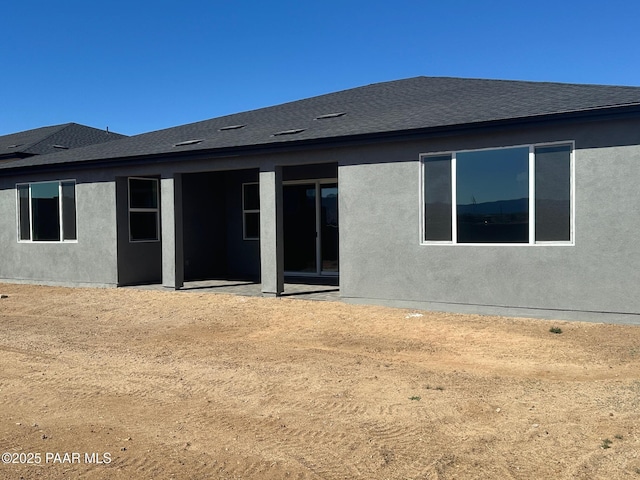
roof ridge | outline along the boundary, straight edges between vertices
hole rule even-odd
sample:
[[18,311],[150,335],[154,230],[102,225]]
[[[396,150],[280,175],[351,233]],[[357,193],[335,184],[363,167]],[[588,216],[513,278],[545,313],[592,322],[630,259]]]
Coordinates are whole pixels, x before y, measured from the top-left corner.
[[167,127],[163,127],[129,136],[134,137],[150,134],[156,134],[163,131],[177,128],[194,126],[212,121],[235,116],[254,113],[273,108],[286,108],[287,106],[302,102],[364,89],[369,88],[376,88],[385,85],[389,85],[427,80],[443,80],[466,81],[529,85],[553,85],[558,86],[597,87],[602,87],[632,89],[640,89],[640,86],[628,86],[597,84],[587,84],[552,81],[539,81],[529,80],[470,77],[464,77],[441,75],[416,75],[411,77],[396,79],[385,80],[378,82],[373,82],[357,86],[344,88],[339,90],[323,93],[264,106],[261,106],[238,112],[227,113],[216,117],[209,117],[198,120],[190,121],[184,124],[172,125]]
[[567,81],[536,80],[513,79],[478,77],[465,77],[445,75],[421,75],[417,76],[394,80],[372,83],[371,85],[390,83],[398,81],[421,79],[434,79],[470,81],[476,81],[498,83],[514,83],[534,85],[549,85],[566,86],[589,87],[602,87],[622,89],[640,89],[639,85],[625,85],[598,83],[583,83]]
[[50,134],[43,138],[39,141],[30,145],[25,151],[33,148],[41,144],[45,141],[52,137],[52,136],[61,132],[73,125],[73,122],[69,122],[69,123],[51,126],[54,127],[62,127],[52,131]]
[[[413,135],[442,132],[451,129],[497,126],[524,121],[557,119],[578,120],[607,114],[640,117],[640,87],[632,87],[493,79],[468,79],[457,77],[434,77],[418,76],[368,84],[281,103],[223,115],[116,139],[112,141],[75,148],[67,152],[54,152],[0,166],[1,170],[76,162],[109,161],[162,157],[181,158],[189,152],[216,152],[225,156],[238,149],[285,148],[289,145],[308,145],[338,141],[366,140],[378,135],[388,138],[406,133]],[[314,121],[318,116],[345,111],[345,115],[330,120]],[[294,129],[299,132],[294,137],[273,134]],[[222,128],[231,125],[246,125],[245,128],[226,131]],[[204,141],[184,143],[198,138]]]

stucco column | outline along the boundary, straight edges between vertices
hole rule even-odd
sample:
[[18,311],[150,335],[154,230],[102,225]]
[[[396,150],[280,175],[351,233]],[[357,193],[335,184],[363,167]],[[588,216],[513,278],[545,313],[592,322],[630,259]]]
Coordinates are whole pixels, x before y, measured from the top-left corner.
[[259,175],[260,191],[260,247],[261,269],[261,288],[263,296],[280,296],[284,291],[284,248],[282,177],[282,167],[275,166],[269,169],[261,170]]
[[164,287],[178,289],[182,287],[184,283],[183,225],[182,210],[182,174],[173,174],[175,175],[161,179],[161,216],[162,250],[162,278]]

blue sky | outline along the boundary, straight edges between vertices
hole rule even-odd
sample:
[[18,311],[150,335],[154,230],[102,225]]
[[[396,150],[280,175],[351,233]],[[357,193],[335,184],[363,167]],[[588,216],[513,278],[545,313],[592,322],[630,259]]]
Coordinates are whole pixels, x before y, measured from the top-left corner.
[[166,1],[16,0],[3,5],[3,30],[0,50],[3,72],[0,76],[0,135],[47,125],[75,122],[131,135],[382,81],[425,75],[629,85],[640,86],[640,2],[613,0],[604,1],[410,0],[235,1],[195,0]]

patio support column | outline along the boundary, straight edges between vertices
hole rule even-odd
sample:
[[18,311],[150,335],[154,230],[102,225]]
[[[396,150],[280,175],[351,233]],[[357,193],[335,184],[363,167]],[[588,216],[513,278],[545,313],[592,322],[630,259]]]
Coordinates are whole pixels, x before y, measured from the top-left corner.
[[182,196],[182,174],[174,174],[173,176],[163,177],[161,181],[161,227],[162,249],[162,281],[164,287],[178,289],[184,285],[184,264],[183,241]]
[[261,288],[263,296],[278,297],[284,292],[284,249],[283,240],[284,236],[283,221],[283,200],[282,177],[282,167],[275,166],[270,168],[261,169],[259,176],[260,206],[260,247],[261,269]]

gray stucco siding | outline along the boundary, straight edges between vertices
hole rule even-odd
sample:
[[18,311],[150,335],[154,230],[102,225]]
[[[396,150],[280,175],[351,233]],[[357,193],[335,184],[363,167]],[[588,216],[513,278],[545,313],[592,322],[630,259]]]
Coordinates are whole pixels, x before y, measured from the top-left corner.
[[[168,272],[170,287],[179,277],[183,263],[203,261],[202,272],[187,264],[187,275],[195,277],[212,273],[251,276],[262,271],[264,293],[278,294],[282,280],[282,234],[276,226],[279,213],[275,203],[284,180],[312,175],[330,175],[338,164],[340,235],[340,292],[345,300],[442,309],[520,314],[524,311],[573,312],[574,319],[586,312],[610,312],[640,316],[640,250],[638,238],[640,231],[640,120],[611,121],[514,127],[402,141],[279,152],[241,157],[189,159],[105,169],[0,177],[0,280],[83,285],[116,285],[159,281]],[[420,154],[554,142],[567,141],[575,142],[574,245],[437,245],[421,243]],[[16,183],[76,179],[77,243],[29,243],[17,242]],[[127,178],[133,176],[162,178],[164,183],[162,241],[134,244],[128,238]],[[261,210],[263,239],[242,241],[241,183],[261,180]],[[218,205],[210,224],[199,225],[207,209]],[[220,189],[219,194],[205,194],[202,199],[196,188]],[[219,245],[208,249],[207,239],[218,235]],[[182,205],[173,201],[182,188]]]
[[[640,314],[640,297],[636,294],[640,279],[640,250],[636,241],[640,228],[640,190],[636,187],[640,174],[640,147],[633,145],[637,140],[637,125],[610,125],[584,124],[575,127],[549,128],[485,136],[453,137],[368,151],[368,164],[345,161],[340,163],[341,295],[347,300],[377,300],[381,303],[439,305],[446,309],[456,305],[495,306],[516,309],[535,309]],[[446,245],[420,244],[420,153],[541,143],[559,140],[575,140],[575,245]],[[616,128],[616,136],[606,135],[601,131]]]
[[[0,208],[3,214],[0,218],[0,280],[61,284],[112,286],[117,284],[116,252],[115,193],[115,184],[99,172],[62,172],[55,174],[0,178]],[[63,242],[18,242],[17,233],[17,217],[16,184],[33,182],[66,180],[71,179],[76,181],[76,201],[77,241]]]

